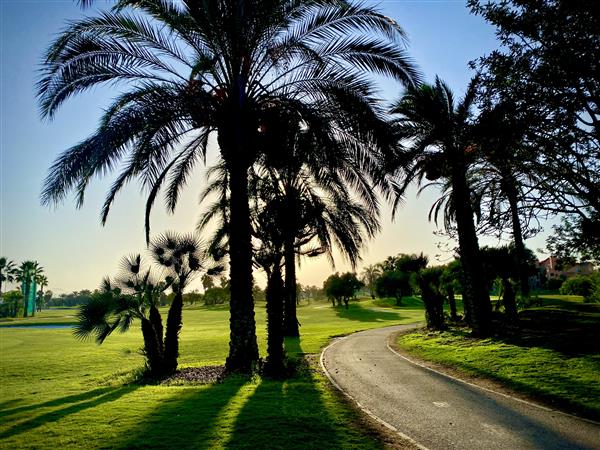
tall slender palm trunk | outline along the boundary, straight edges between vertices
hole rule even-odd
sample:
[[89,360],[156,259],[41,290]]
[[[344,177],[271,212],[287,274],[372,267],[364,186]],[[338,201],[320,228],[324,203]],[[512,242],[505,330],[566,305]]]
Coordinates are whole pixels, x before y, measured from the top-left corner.
[[288,236],[284,245],[285,265],[285,308],[283,320],[283,327],[284,335],[290,337],[297,337],[300,335],[299,330],[299,324],[297,318],[297,301],[296,278],[294,236]]
[[452,321],[456,321],[458,319],[456,303],[455,295],[454,290],[451,286],[447,290],[447,294],[450,310],[450,316]]
[[468,305],[471,326],[474,335],[483,336],[489,334],[491,321],[491,304],[488,291],[485,286],[477,236],[473,220],[473,211],[471,206],[469,190],[466,179],[464,162],[455,160],[452,169],[452,182],[456,203],[456,219],[461,261],[463,268],[465,286],[463,290],[463,295]]
[[518,267],[519,281],[519,285],[522,297],[528,297],[530,293],[528,272],[527,268],[526,253],[519,214],[518,201],[518,194],[515,183],[514,177],[510,173],[505,171],[502,177],[502,187],[508,200],[510,209],[514,241]]
[[280,262],[277,262],[274,266],[272,271],[268,276],[266,292],[267,326],[268,335],[267,342],[267,357],[265,367],[265,373],[275,377],[283,375],[285,366],[284,361],[285,354],[284,352],[283,313],[283,300],[284,288],[281,271]]
[[251,229],[248,186],[249,142],[250,133],[244,131],[252,130],[252,125],[247,123],[247,118],[242,114],[243,106],[243,90],[240,85],[232,97],[239,99],[239,104],[233,108],[232,116],[225,119],[223,126],[219,128],[218,139],[221,152],[226,163],[229,175],[230,205],[229,238],[230,290],[230,343],[229,354],[226,360],[226,366],[229,371],[248,373],[252,372],[258,362],[259,356],[257,343],[252,290],[253,285]]

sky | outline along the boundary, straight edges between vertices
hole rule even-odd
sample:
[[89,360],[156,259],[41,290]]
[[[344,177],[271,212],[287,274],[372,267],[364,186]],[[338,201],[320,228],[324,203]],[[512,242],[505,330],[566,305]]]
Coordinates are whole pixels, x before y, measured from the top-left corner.
[[[49,280],[49,289],[58,294],[76,290],[97,288],[103,276],[115,273],[122,255],[145,252],[143,225],[145,197],[138,184],[132,183],[116,200],[106,226],[100,226],[100,207],[114,175],[93,182],[82,208],[76,209],[72,197],[55,209],[42,206],[39,199],[42,183],[53,160],[63,151],[95,131],[100,115],[117,93],[113,87],[97,88],[66,102],[51,122],[41,120],[35,96],[35,85],[44,51],[67,21],[83,17],[93,11],[82,11],[73,0],[0,0],[0,254],[19,263],[25,260],[37,260],[44,268]],[[494,30],[479,17],[471,16],[463,0],[386,0],[367,4],[376,5],[387,15],[395,19],[407,32],[410,40],[408,51],[429,81],[438,75],[461,95],[473,74],[467,67],[468,62],[497,48]],[[435,264],[441,239],[433,234],[437,227],[427,221],[428,210],[436,196],[434,190],[418,195],[413,188],[393,221],[389,209],[385,207],[381,233],[368,244],[357,270],[399,253],[426,253]],[[204,170],[201,166],[195,173],[181,197],[176,212],[170,216],[157,201],[151,220],[153,231],[193,231],[201,212],[198,196],[205,182]],[[299,283],[319,286],[334,271],[346,271],[352,268],[337,256],[335,269],[322,257],[302,261],[298,275]],[[382,98],[391,101],[401,94],[402,86],[389,81],[382,84]],[[544,247],[545,232],[527,242],[533,250]],[[97,1],[97,8],[106,8],[111,2]],[[442,262],[452,256],[445,252],[437,259]],[[262,277],[257,273],[257,281],[261,284]]]

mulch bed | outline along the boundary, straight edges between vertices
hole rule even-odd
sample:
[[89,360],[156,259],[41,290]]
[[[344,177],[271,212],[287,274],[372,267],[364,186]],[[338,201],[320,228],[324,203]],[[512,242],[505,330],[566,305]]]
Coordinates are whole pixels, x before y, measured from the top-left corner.
[[173,375],[162,380],[160,384],[174,384],[197,383],[212,383],[221,381],[225,377],[226,373],[225,366],[222,365],[218,366],[212,366],[192,367],[180,369]]

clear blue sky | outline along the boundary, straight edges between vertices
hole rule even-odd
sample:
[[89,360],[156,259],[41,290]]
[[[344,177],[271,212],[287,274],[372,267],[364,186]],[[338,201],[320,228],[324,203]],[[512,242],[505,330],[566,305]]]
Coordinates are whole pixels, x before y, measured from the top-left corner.
[[[59,153],[93,132],[101,112],[117,91],[109,88],[97,89],[68,101],[51,123],[40,120],[34,92],[41,57],[49,43],[66,22],[93,12],[81,11],[72,0],[0,0],[1,35],[0,40],[1,63],[0,196],[0,254],[16,261],[35,259],[45,267],[51,289],[58,293],[98,286],[103,275],[114,273],[121,255],[144,251],[143,222],[144,196],[134,183],[117,199],[106,228],[99,224],[99,211],[111,177],[93,183],[82,209],[76,210],[71,200],[54,210],[41,207],[39,200],[41,185],[50,165]],[[390,0],[370,3],[378,4],[384,13],[398,21],[408,33],[410,40],[409,52],[430,81],[437,73],[461,94],[471,77],[467,62],[496,48],[494,30],[479,18],[471,16],[462,0]],[[374,263],[399,252],[424,252],[432,257],[437,253],[434,226],[427,222],[427,212],[436,193],[424,194],[417,198],[413,190],[393,223],[386,213],[382,232],[370,245],[364,256],[364,264]],[[185,232],[192,230],[199,216],[197,198],[205,179],[200,168],[183,195],[175,215],[167,215],[158,204],[152,218],[153,230],[157,232],[173,229]],[[305,260],[298,275],[301,283],[320,285],[332,270],[325,260]],[[391,100],[400,95],[401,87],[390,82],[384,85],[385,98]],[[533,249],[543,246],[542,235],[528,243]],[[99,0],[96,7],[105,8],[110,3]],[[336,270],[348,270],[340,259]]]

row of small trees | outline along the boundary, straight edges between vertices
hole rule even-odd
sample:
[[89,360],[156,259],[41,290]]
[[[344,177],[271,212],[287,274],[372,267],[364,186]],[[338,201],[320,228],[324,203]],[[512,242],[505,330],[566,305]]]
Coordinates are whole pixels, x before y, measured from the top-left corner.
[[[450,310],[450,319],[456,321],[459,317],[457,310],[455,294],[464,294],[465,274],[460,259],[441,266],[428,267],[428,258],[422,254],[418,255],[401,254],[389,257],[383,262],[363,268],[362,279],[372,297],[394,297],[398,306],[402,306],[402,298],[419,293],[425,305],[428,327],[441,330],[444,326],[444,302],[448,303]],[[507,320],[513,323],[516,318],[517,310],[516,294],[520,280],[519,260],[514,245],[498,247],[484,247],[479,250],[482,266],[482,283],[487,293],[496,287],[500,297],[496,306],[502,304]],[[528,277],[535,273],[535,259],[532,253],[527,249],[526,273]],[[464,317],[467,324],[471,323],[470,305],[463,297]]]

